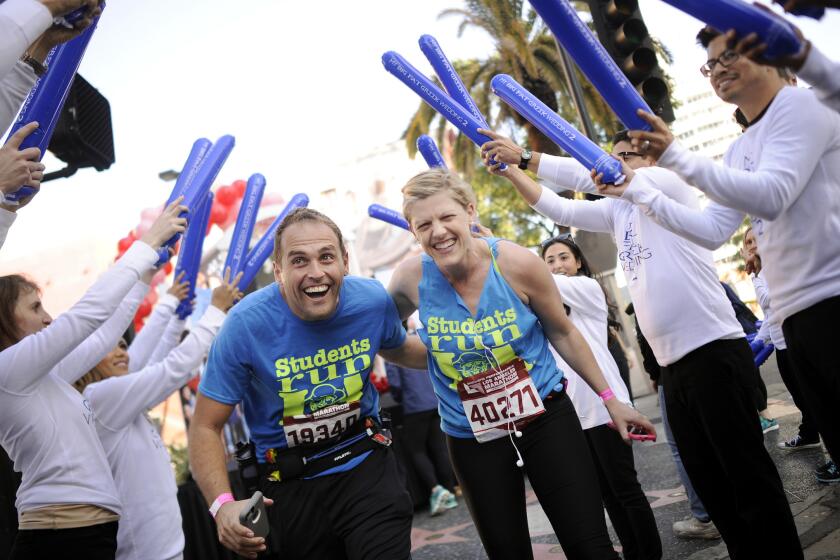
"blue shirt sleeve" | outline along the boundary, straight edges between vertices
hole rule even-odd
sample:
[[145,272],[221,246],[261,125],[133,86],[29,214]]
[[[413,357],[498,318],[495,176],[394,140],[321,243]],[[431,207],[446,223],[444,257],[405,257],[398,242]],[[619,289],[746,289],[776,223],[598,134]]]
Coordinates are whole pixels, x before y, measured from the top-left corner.
[[397,348],[403,344],[407,335],[400,319],[398,311],[394,302],[390,295],[383,288],[382,293],[384,297],[383,329],[382,336],[381,348],[388,349]]
[[249,338],[246,326],[240,323],[235,315],[229,315],[223,327],[211,347],[205,371],[200,381],[199,390],[203,395],[223,404],[234,405],[242,401],[250,382],[251,367],[249,362],[250,350],[248,343]]

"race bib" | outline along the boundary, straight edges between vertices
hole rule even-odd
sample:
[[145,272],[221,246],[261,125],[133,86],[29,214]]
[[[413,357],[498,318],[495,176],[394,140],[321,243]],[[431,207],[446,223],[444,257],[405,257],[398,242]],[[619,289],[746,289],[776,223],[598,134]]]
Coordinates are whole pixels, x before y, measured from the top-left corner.
[[340,436],[360,420],[360,402],[356,402],[335,404],[324,408],[310,414],[283,417],[283,427],[287,444],[289,448],[305,444],[309,444]]
[[507,435],[511,431],[522,428],[546,410],[523,361],[518,358],[497,369],[493,368],[461,380],[457,385],[460,398],[472,430],[478,442],[490,441]]

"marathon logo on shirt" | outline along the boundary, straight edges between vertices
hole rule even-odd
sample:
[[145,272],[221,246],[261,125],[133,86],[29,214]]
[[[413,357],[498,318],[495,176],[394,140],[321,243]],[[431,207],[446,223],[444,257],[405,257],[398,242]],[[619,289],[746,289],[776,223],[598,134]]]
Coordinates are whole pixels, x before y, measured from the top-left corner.
[[640,242],[640,236],[635,230],[635,225],[632,220],[627,223],[626,229],[622,243],[622,248],[618,256],[628,281],[634,281],[638,279],[638,272],[643,262],[652,257],[652,253],[650,249],[642,246]]
[[431,316],[426,319],[425,328],[428,341],[428,348],[443,374],[453,380],[449,387],[453,390],[457,390],[457,383],[463,379],[514,360],[517,356],[510,343],[520,338],[522,334],[516,322],[517,314],[513,307],[505,310],[497,310],[492,314],[477,320],[470,318],[463,321],[450,320],[444,317]]
[[370,370],[372,362],[370,338],[354,339],[349,343],[333,349],[320,348],[314,354],[299,356],[284,356],[275,361],[276,376],[279,386],[278,394],[284,401],[283,416],[294,416],[304,414],[306,404],[310,413],[345,402],[355,402],[361,399],[365,373]]

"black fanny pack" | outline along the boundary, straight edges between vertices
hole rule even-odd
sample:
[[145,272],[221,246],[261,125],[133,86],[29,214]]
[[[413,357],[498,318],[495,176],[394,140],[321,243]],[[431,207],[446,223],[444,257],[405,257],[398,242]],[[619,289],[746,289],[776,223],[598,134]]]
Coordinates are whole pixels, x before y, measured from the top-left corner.
[[389,447],[392,442],[390,434],[371,418],[365,418],[363,422],[358,423],[359,428],[344,434],[337,440],[328,440],[320,444],[281,449],[270,449],[266,454],[267,462],[259,464],[260,475],[267,477],[270,481],[283,482],[296,479],[313,477],[333,468],[343,465],[365,453],[372,450]]

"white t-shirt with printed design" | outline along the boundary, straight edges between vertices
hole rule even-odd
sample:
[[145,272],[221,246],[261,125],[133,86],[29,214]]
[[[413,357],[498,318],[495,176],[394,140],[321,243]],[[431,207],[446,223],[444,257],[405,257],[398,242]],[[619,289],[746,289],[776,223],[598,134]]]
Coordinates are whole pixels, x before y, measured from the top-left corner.
[[[557,223],[593,232],[611,233],[615,238],[619,259],[641,329],[661,366],[670,365],[697,348],[714,340],[743,338],[744,334],[718,279],[711,252],[664,229],[628,201],[606,198],[595,201],[570,200],[557,196],[554,191],[565,189],[583,192],[596,192],[588,171],[574,160],[542,154],[538,174],[550,188],[544,187],[540,198],[532,208]],[[670,198],[687,207],[698,208],[699,204],[695,192],[673,172],[657,167],[636,169],[637,176],[645,176]]]

